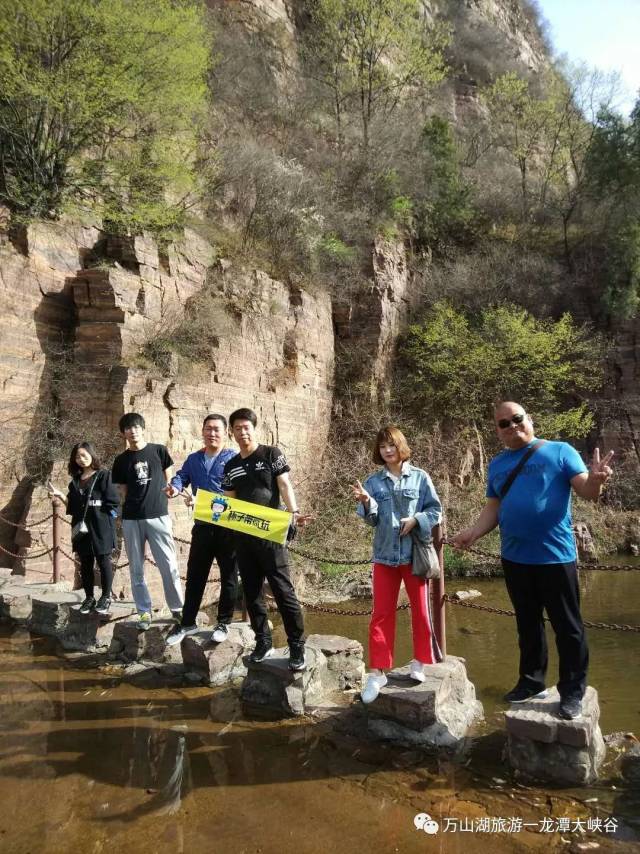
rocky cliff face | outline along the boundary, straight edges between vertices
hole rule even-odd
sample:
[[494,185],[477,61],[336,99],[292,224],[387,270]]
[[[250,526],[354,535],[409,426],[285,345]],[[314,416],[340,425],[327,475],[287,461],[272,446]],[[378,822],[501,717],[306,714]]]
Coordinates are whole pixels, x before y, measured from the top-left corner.
[[[37,225],[27,228],[20,249],[5,239],[1,249],[0,334],[3,344],[0,360],[0,379],[2,383],[4,476],[0,485],[0,512],[6,520],[0,529],[2,547],[18,555],[51,543],[50,523],[26,532],[10,525],[38,520],[51,510],[40,482],[47,470],[47,443],[58,441],[55,432],[63,425],[68,445],[83,438],[94,439],[107,457],[123,447],[116,426],[123,412],[135,410],[145,414],[149,440],[167,443],[177,464],[200,445],[201,418],[209,411],[228,413],[239,406],[250,406],[258,413],[261,439],[281,446],[291,460],[295,481],[304,495],[327,436],[332,399],[333,369],[333,332],[329,297],[291,289],[258,270],[235,269],[222,260],[212,267],[212,248],[193,234],[187,234],[183,243],[160,254],[153,240],[105,241],[97,229]],[[213,345],[209,362],[188,365],[171,360],[160,368],[139,362],[140,347],[170,318],[180,317],[187,299],[197,293],[212,274],[221,305],[229,306],[227,327]],[[25,562],[4,553],[2,563],[33,577],[51,575],[51,557]],[[176,533],[187,537],[190,523],[186,511],[174,502]],[[61,487],[67,480],[60,452],[49,467],[52,479]],[[85,269],[87,259],[95,259],[99,247],[101,266]],[[65,549],[70,552],[65,525]]]

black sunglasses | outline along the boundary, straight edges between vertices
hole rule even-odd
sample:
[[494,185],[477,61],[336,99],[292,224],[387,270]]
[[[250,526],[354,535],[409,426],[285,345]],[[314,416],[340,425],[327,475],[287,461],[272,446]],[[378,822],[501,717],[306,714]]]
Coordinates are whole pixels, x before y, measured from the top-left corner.
[[510,418],[501,419],[497,421],[498,428],[505,429],[511,426],[511,424],[518,425],[522,423],[526,417],[526,413],[519,413],[514,415]]

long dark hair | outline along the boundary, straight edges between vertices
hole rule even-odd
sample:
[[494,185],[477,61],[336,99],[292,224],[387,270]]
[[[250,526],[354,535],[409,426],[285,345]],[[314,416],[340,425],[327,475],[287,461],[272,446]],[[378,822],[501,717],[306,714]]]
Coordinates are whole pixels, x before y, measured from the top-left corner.
[[82,471],[81,467],[76,463],[75,459],[77,452],[81,449],[86,450],[91,457],[91,467],[97,472],[101,467],[101,462],[95,447],[93,444],[87,441],[83,441],[74,445],[71,451],[68,467],[68,473],[73,477],[79,476]]

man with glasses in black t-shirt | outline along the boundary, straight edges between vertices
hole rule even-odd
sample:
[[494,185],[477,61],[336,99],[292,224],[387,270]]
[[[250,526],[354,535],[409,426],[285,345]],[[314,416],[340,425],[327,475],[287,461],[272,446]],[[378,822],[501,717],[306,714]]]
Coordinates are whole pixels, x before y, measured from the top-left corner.
[[[289,668],[297,672],[306,668],[303,615],[290,578],[290,565],[287,547],[243,533],[236,533],[236,554],[248,612],[256,640],[256,646],[249,658],[256,663],[262,661],[272,654],[273,648],[262,591],[265,578],[269,583],[283,621],[289,645]],[[225,494],[242,500],[278,509],[281,498],[289,512],[293,514],[294,523],[301,526],[309,522],[309,517],[300,515],[289,475],[290,469],[284,455],[277,447],[259,444],[256,437],[257,416],[250,408],[240,408],[229,416],[230,429],[241,451],[224,465],[223,487]]]

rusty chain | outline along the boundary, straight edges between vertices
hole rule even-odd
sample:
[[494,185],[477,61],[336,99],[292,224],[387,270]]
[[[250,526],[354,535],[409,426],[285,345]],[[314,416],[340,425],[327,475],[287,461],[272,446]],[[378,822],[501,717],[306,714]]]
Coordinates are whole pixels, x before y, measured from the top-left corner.
[[24,560],[35,559],[52,553],[53,548],[48,548],[45,550],[36,554],[17,554],[10,551],[1,546],[0,547],[0,552],[1,552],[14,558],[15,559]]
[[[341,609],[310,602],[300,601],[301,605],[309,611],[340,616],[371,616],[372,609]],[[371,559],[347,559],[316,556],[296,547],[288,546],[291,552],[306,559],[318,562],[349,566],[366,565],[371,563]],[[472,609],[507,616],[515,616],[515,612],[511,610],[457,600],[445,594],[443,601]],[[585,627],[640,633],[640,626],[590,621],[584,620]],[[640,565],[624,564],[617,565],[595,564],[582,564],[580,569],[608,571],[627,571],[640,570]],[[54,551],[52,547],[36,554],[16,554],[0,546],[0,552],[20,560],[34,559],[48,555]],[[14,523],[0,515],[0,520],[18,528],[26,529],[48,521],[55,516],[70,524],[68,520],[59,514],[53,513],[46,517],[24,526]],[[473,547],[465,550],[482,558],[496,562],[500,560],[500,555]],[[77,563],[77,559],[62,548],[58,547],[61,554],[73,563]],[[192,541],[174,536],[175,541],[189,546]],[[115,565],[114,570],[125,568],[130,565],[128,561]],[[410,603],[397,606],[397,611],[410,609]],[[156,562],[145,556],[145,561],[157,567]],[[206,583],[211,584],[220,581],[220,579],[207,579]],[[443,544],[451,545],[451,541],[445,539]],[[181,576],[181,580],[186,580],[186,576]]]
[[0,521],[13,527],[24,530],[43,524],[53,518],[54,514],[53,512],[44,518],[27,523],[16,523],[0,514]]
[[297,555],[315,562],[328,563],[339,565],[363,565],[371,563],[371,559],[347,559],[327,557],[321,557],[310,554],[296,547],[290,546],[289,545],[288,550]]
[[[613,565],[603,564],[590,564],[580,563],[579,568],[582,572],[583,570],[596,571],[635,571],[640,570],[640,564],[617,564]],[[483,558],[492,560],[494,562],[498,562],[501,560],[500,555],[474,547],[468,547],[465,551]],[[444,544],[451,545],[451,540],[444,540]]]
[[[75,564],[79,563],[79,560],[73,555],[71,555],[61,547],[59,547],[60,553]],[[129,561],[117,564],[112,567],[113,571],[129,566]],[[208,578],[205,584],[210,584],[219,582],[221,578]],[[145,561],[156,567],[159,566],[150,558],[145,556]],[[180,576],[181,580],[185,581],[187,576]]]
[[[516,613],[512,610],[483,605],[459,600],[445,594],[444,601],[449,603],[476,610],[480,610],[485,612],[514,617]],[[640,626],[636,626],[627,624],[621,624],[598,622],[583,620],[584,626],[588,628],[597,628],[615,630],[637,633],[640,633]],[[544,622],[549,622],[548,618],[544,618]]]

